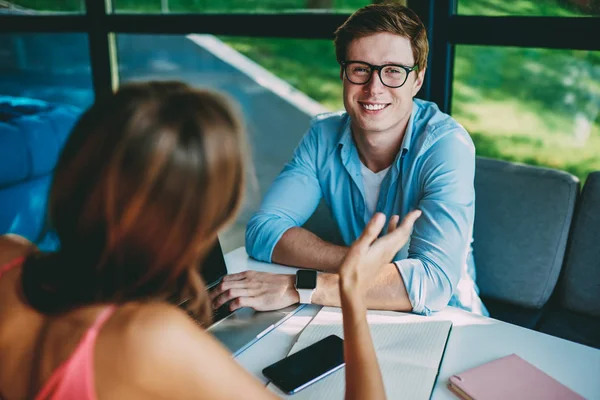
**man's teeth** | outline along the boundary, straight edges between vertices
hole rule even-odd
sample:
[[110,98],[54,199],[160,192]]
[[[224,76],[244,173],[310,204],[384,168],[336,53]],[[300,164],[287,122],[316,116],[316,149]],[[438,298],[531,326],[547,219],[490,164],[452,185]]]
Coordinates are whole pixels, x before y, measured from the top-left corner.
[[383,109],[386,105],[387,104],[364,104],[363,102],[362,107],[368,110],[379,110]]

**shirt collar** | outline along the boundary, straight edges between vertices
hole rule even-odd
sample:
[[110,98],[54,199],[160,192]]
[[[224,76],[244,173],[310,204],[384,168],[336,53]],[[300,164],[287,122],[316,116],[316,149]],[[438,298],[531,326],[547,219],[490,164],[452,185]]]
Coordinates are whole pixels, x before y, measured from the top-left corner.
[[405,153],[409,150],[413,134],[414,128],[414,120],[417,109],[414,100],[412,104],[412,109],[402,143],[402,152]]
[[341,127],[341,134],[340,138],[338,142],[338,146],[341,150],[341,154],[344,165],[347,165],[349,159],[351,154],[351,150],[355,147],[351,131],[351,124],[350,117],[347,113],[345,119]]
[[353,141],[351,131],[351,121],[350,117],[347,113],[346,115],[343,122],[341,126],[341,134],[340,138],[338,142],[338,145],[344,146],[348,146],[353,145]]

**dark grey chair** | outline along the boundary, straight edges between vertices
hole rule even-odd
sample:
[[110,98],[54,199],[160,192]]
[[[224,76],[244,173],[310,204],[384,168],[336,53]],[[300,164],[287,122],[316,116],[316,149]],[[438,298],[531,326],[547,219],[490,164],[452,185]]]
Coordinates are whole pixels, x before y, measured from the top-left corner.
[[544,316],[539,327],[540,331],[594,347],[600,348],[600,171],[589,174],[580,197],[569,241],[564,267],[564,271],[560,279],[557,292],[557,307],[552,307]]
[[494,318],[533,329],[539,321],[544,307],[555,287],[562,265],[569,231],[579,188],[578,178],[564,171],[478,157],[476,163],[475,187],[476,199],[474,233],[474,254],[477,272],[477,281],[483,301]]

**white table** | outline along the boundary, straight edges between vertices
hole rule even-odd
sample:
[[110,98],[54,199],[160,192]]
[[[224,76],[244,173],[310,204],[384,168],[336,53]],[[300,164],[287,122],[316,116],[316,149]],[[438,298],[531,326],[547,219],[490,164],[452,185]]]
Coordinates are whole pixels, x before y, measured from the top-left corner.
[[[448,307],[429,318],[451,320],[453,325],[437,381],[431,399],[438,400],[442,399],[457,400],[456,396],[447,389],[448,378],[457,373],[507,355],[515,353],[578,393],[587,399],[600,399],[600,350],[493,319],[475,315],[453,307]],[[320,306],[308,305],[237,357],[238,362],[259,379],[266,383],[261,371],[265,367],[286,356],[300,333],[321,308]],[[230,273],[252,270],[279,273],[295,273],[296,269],[279,265],[258,262],[249,258],[242,246],[224,256]]]

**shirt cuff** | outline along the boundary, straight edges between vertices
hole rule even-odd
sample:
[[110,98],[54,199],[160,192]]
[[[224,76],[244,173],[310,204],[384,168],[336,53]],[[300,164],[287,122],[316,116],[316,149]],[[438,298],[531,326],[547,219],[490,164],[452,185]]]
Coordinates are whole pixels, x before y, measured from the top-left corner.
[[412,312],[417,314],[426,315],[430,315],[431,311],[425,306],[426,289],[425,286],[424,267],[421,261],[417,259],[404,259],[394,262],[402,278],[410,301],[413,308]]

